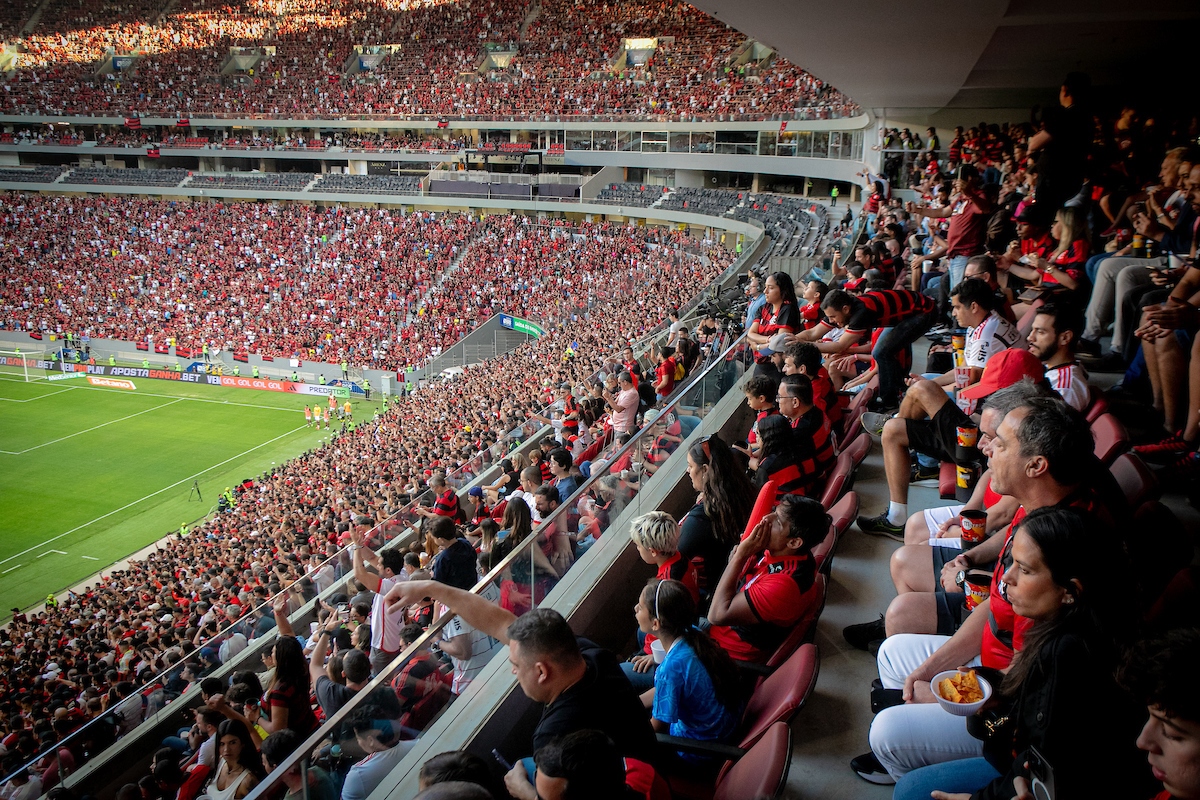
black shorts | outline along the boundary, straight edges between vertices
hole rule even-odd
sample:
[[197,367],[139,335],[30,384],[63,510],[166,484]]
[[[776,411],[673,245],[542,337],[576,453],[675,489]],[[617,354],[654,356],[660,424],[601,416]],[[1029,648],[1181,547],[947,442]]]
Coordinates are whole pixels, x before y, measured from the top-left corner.
[[957,443],[957,428],[963,426],[978,427],[952,400],[943,405],[931,420],[905,420],[909,446],[919,453],[935,458],[940,461],[953,462]]
[[952,636],[959,628],[969,614],[965,605],[965,594],[960,592],[951,593],[937,592],[935,596],[937,608],[937,635]]
[[936,591],[942,592],[941,577],[944,566],[963,553],[962,548],[932,546],[932,556],[934,580],[937,587]]

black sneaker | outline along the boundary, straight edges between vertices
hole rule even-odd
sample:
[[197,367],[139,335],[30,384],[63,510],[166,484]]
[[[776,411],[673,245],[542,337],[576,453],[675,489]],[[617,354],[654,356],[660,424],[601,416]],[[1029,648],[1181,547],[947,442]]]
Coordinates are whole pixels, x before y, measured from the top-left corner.
[[852,625],[843,629],[843,636],[847,643],[859,650],[866,650],[871,642],[884,639],[886,635],[884,618],[882,613],[876,621]]
[[940,465],[925,466],[918,461],[912,467],[910,473],[910,482],[915,483],[921,481],[931,480],[940,478]]
[[877,759],[872,751],[851,759],[851,768],[863,779],[871,783],[879,785],[891,785],[897,783]]
[[1081,338],[1076,341],[1076,354],[1097,357],[1101,355],[1101,346],[1099,341]]
[[893,525],[888,519],[887,513],[885,512],[875,517],[858,516],[857,521],[859,529],[867,534],[884,536],[903,543],[904,539],[904,525]]
[[1110,351],[1109,353],[1099,356],[1080,355],[1079,360],[1089,371],[1103,373],[1123,373],[1126,369],[1126,362],[1121,353],[1116,351]]

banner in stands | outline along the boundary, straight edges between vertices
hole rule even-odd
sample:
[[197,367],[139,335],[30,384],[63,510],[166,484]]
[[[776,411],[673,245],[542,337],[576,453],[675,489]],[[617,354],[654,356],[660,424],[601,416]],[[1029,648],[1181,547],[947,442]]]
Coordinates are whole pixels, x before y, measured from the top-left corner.
[[536,338],[543,336],[545,332],[543,328],[535,323],[527,320],[502,313],[503,314],[499,314],[500,325],[505,328],[518,332],[527,334]]

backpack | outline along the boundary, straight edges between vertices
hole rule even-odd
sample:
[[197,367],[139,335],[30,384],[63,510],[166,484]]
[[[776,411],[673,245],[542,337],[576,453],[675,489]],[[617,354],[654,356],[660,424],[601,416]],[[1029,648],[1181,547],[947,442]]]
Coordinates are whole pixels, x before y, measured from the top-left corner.
[[682,380],[685,375],[685,370],[684,366],[682,362],[675,362],[675,367],[674,371],[673,380],[676,381]]

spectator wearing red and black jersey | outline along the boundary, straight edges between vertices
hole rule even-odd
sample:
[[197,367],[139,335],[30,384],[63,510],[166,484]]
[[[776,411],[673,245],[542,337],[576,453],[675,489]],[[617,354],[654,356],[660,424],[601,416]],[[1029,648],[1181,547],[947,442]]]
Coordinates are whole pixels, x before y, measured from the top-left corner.
[[842,397],[835,387],[827,369],[823,364],[820,350],[813,343],[799,342],[789,346],[785,352],[784,367],[783,371],[785,375],[803,375],[812,382],[813,396],[813,404],[825,414],[834,429],[840,431],[844,412]]
[[581,408],[578,401],[573,395],[569,384],[564,384],[559,388],[557,400],[562,403],[562,425],[560,433],[560,441],[566,446],[570,447],[570,437],[579,435],[580,429]]
[[[423,730],[446,704],[451,696],[451,680],[449,675],[441,670],[438,662],[425,644],[415,652],[392,681],[391,685],[400,702],[402,713],[399,724],[415,730]],[[418,624],[408,624],[400,632],[405,647],[410,646],[420,638],[424,631]]]
[[414,508],[415,512],[422,516],[429,517],[445,517],[455,522],[465,519],[462,512],[457,495],[442,473],[436,472],[429,481],[429,488],[435,493],[436,497],[433,507],[418,506]]
[[707,618],[711,625],[710,636],[736,660],[762,662],[771,655],[807,610],[807,602],[819,602],[818,598],[806,597],[815,580],[816,569],[811,550],[812,543],[822,540],[828,532],[831,519],[819,502],[805,497],[787,496],[735,548],[715,590]]
[[[883,328],[884,332],[875,343],[872,353],[880,379],[879,395],[872,402],[872,411],[897,407],[906,373],[901,358],[906,355],[911,360],[910,346],[933,325],[936,318],[935,304],[932,299],[908,290],[874,290],[856,298],[843,290],[833,290],[824,298],[823,307],[828,320],[794,337],[801,341],[812,341],[823,354],[841,354],[871,335],[873,328]],[[820,341],[835,326],[845,329],[836,341]]]
[[1074,290],[1086,285],[1085,267],[1089,256],[1088,234],[1085,215],[1080,209],[1064,208],[1058,210],[1049,234],[1058,242],[1053,252],[1045,258],[1035,254],[1026,255],[1026,264],[1016,263],[1009,266],[1009,272],[1043,288]]
[[753,459],[757,451],[758,429],[761,423],[767,416],[780,414],[776,401],[776,396],[779,380],[775,376],[765,374],[761,375],[752,375],[743,386],[747,406],[757,414],[746,439],[747,447],[743,448],[737,444],[733,447]]
[[780,383],[776,397],[782,414],[788,421],[792,430],[791,446],[796,468],[790,493],[808,495],[819,492],[836,459],[832,429],[826,415],[814,405],[813,388],[811,381],[803,375],[789,375],[784,377]]
[[811,329],[824,319],[821,304],[824,298],[828,294],[829,286],[820,280],[811,280],[806,283],[801,299],[806,302],[800,309],[801,325],[804,330]]
[[[912,203],[906,204],[906,210],[915,218],[950,219],[945,247],[924,255],[923,259],[946,257],[949,262],[947,295],[963,279],[967,261],[970,257],[985,252],[987,222],[994,209],[994,204],[984,193],[978,171],[974,166],[964,165],[959,168],[953,183],[953,192],[950,205],[938,208],[920,207]],[[918,268],[919,264],[914,261],[913,268]]]
[[790,276],[783,272],[776,272],[767,277],[763,292],[765,302],[757,318],[751,325],[747,333],[747,339],[757,350],[756,361],[760,366],[769,362],[770,352],[769,343],[774,336],[780,333],[793,334],[800,330],[802,323],[793,281]]
[[803,481],[796,460],[796,453],[793,444],[793,430],[788,419],[780,413],[762,420],[759,424],[759,448],[757,457],[752,461],[752,466],[757,465],[754,470],[754,484],[756,489],[761,489],[769,481],[774,481],[777,487],[776,494],[777,499],[790,494],[802,494]]
[[[672,515],[661,511],[653,511],[634,519],[630,524],[630,537],[643,561],[656,567],[656,579],[661,580],[677,580],[685,586],[695,602],[699,603],[699,566],[678,552],[680,529]],[[641,693],[653,687],[655,668],[652,645],[656,638],[653,634],[643,634],[639,631],[639,651],[622,664],[622,669],[636,690]]]

